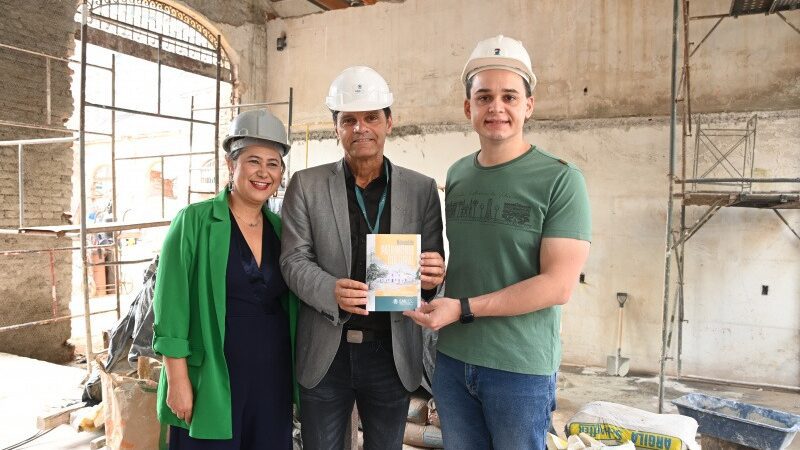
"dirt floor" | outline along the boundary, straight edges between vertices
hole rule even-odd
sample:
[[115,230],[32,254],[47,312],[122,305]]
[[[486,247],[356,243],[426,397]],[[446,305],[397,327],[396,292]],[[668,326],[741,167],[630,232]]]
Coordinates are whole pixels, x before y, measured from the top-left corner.
[[[31,359],[0,353],[0,369],[4,382],[0,387],[0,448],[4,448],[36,434],[36,417],[50,410],[68,405],[80,399],[81,385],[86,375],[85,369],[47,363]],[[605,400],[655,412],[657,408],[658,377],[646,376],[613,377],[605,374],[602,368],[562,367],[558,382],[558,408],[554,415],[554,427],[561,434],[567,421],[584,404],[597,400]],[[671,400],[690,392],[704,392],[713,395],[764,406],[800,415],[800,394],[687,381],[681,382],[669,381],[666,387],[665,399]],[[67,425],[63,425],[19,448],[58,450],[89,448],[89,442],[102,433],[78,433]],[[788,448],[792,450],[800,450],[800,439],[796,439]],[[665,411],[673,413],[677,410],[667,401]]]

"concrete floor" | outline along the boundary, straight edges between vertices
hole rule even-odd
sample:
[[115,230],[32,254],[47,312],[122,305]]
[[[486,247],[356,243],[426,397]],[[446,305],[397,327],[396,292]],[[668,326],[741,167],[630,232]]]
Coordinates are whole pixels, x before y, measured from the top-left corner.
[[[85,369],[47,363],[36,360],[0,353],[0,369],[4,382],[0,387],[0,448],[4,448],[33,435],[36,431],[35,420],[49,409],[63,407],[80,399],[81,385],[86,375]],[[637,377],[613,377],[605,375],[603,368],[563,367],[558,382],[558,408],[553,417],[555,429],[563,433],[564,425],[581,406],[591,401],[602,400],[618,403],[654,412],[657,408],[658,378],[653,376]],[[800,415],[800,394],[686,381],[667,383],[665,398],[671,400],[690,392],[702,392],[794,413]],[[47,449],[60,450],[88,448],[88,443],[102,433],[78,433],[68,426],[64,425],[19,449]],[[800,450],[800,439],[796,439],[788,448],[792,450]],[[672,403],[666,403],[667,412],[677,412]]]
[[[599,400],[609,401],[653,412],[658,411],[658,376],[636,376],[618,377],[606,375],[605,368],[562,366],[558,381],[557,402],[557,409],[553,417],[554,428],[561,434],[570,418],[586,403]],[[686,380],[678,381],[668,380],[665,385],[665,412],[678,414],[677,408],[669,401],[692,392],[699,392],[800,415],[800,394],[786,392]],[[800,450],[800,439],[795,439],[787,448],[791,450]]]
[[[86,376],[86,369],[54,364],[4,353],[0,353],[0,370],[3,382],[0,386],[0,449],[10,446],[34,435],[37,431],[36,418],[72,404],[80,400],[82,390],[81,386]],[[24,449],[88,449],[90,441],[103,433],[78,433],[68,426],[64,425],[19,448]]]

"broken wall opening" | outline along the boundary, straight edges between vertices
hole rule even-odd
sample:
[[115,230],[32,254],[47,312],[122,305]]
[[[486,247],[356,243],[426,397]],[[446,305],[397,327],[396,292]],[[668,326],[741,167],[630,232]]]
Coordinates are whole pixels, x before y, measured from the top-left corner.
[[[231,67],[220,38],[189,15],[161,2],[95,1],[86,3],[86,26],[81,27],[83,7],[57,13],[62,30],[50,39],[65,54],[54,57],[14,46],[1,49],[45,61],[38,77],[32,77],[31,89],[22,89],[19,96],[8,99],[9,111],[31,110],[31,114],[0,117],[1,138],[61,135],[84,137],[73,145],[61,143],[56,157],[46,151],[26,152],[26,159],[51,162],[49,174],[40,173],[39,164],[25,164],[24,207],[14,212],[19,195],[7,202],[9,211],[2,214],[3,236],[0,261],[13,283],[5,289],[0,309],[9,311],[0,323],[0,350],[57,362],[71,360],[70,317],[82,318],[84,311],[105,314],[112,324],[121,310],[120,285],[131,294],[140,283],[142,264],[160,249],[164,220],[189,202],[211,196],[218,186],[218,140],[221,121],[224,128],[228,115],[220,118],[218,112],[235,98]],[[3,194],[12,192],[21,164],[3,164]],[[35,21],[54,11],[34,7],[9,19]],[[10,92],[18,89],[23,76],[13,72],[0,83]],[[54,351],[46,351],[44,328],[58,330]],[[116,294],[116,301],[89,305],[88,295]],[[28,231],[49,237],[15,236],[24,227],[15,216],[26,217],[25,227],[40,228]],[[73,339],[81,327],[90,328],[89,320],[73,320]],[[86,282],[85,302],[69,302]],[[53,124],[54,105],[70,107]],[[0,148],[3,160],[15,158],[15,149]],[[31,34],[15,44],[24,45],[43,40]],[[38,197],[49,196],[60,202],[55,208]],[[52,161],[61,162],[61,174],[53,173]],[[82,217],[92,230],[79,230]],[[93,348],[103,347],[96,338]],[[209,175],[209,165],[217,169]]]

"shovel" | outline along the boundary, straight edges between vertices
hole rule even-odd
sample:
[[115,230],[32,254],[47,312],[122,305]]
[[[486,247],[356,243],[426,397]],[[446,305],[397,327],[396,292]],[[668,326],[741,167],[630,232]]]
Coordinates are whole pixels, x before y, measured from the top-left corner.
[[609,355],[607,358],[607,374],[614,376],[625,376],[629,370],[629,358],[625,358],[621,357],[622,332],[623,330],[623,315],[624,305],[627,300],[627,293],[617,293],[617,300],[619,304],[617,350],[616,355]]

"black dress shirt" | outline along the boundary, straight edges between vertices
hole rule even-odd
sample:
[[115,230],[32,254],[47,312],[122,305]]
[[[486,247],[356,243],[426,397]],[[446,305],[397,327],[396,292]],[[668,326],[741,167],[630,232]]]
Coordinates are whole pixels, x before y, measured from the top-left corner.
[[[366,276],[366,235],[371,233],[356,199],[355,190],[355,178],[346,161],[344,167],[345,182],[348,200],[348,212],[350,227],[351,251],[351,269],[350,278],[357,281],[365,282]],[[385,188],[386,192],[385,205],[381,215],[378,233],[383,234],[390,233],[391,208],[390,193],[391,188],[386,175],[386,169],[382,167],[378,178],[371,181],[362,191],[363,198],[367,215],[370,219],[370,223],[374,225],[378,210],[379,202]],[[390,328],[389,312],[371,312],[366,316],[353,314],[345,325],[346,329],[373,330],[380,332],[389,332]],[[391,165],[385,157],[384,162],[388,168],[391,178]]]
[[[345,183],[348,199],[348,212],[350,227],[351,249],[351,269],[350,278],[357,281],[365,282],[366,276],[366,235],[371,233],[356,199],[355,190],[355,178],[345,161],[344,166]],[[387,187],[387,170],[382,167],[378,178],[371,181],[362,191],[365,208],[371,224],[375,223],[381,196],[386,187],[386,196],[385,205],[381,215],[378,233],[383,234],[391,233],[390,227],[391,215],[391,182]],[[372,330],[381,333],[390,334],[390,312],[371,312],[366,316],[353,314],[345,325],[346,329]],[[421,290],[421,297],[425,300],[429,300],[435,296],[437,289]],[[389,178],[391,178],[392,170],[389,160],[384,157],[384,162],[388,168]]]

